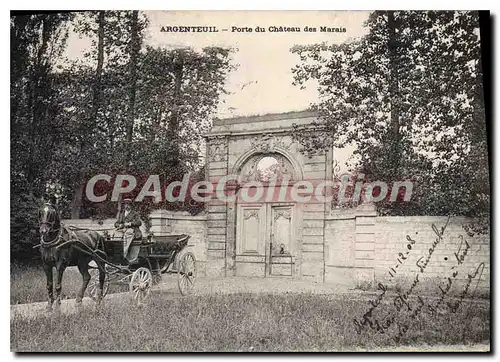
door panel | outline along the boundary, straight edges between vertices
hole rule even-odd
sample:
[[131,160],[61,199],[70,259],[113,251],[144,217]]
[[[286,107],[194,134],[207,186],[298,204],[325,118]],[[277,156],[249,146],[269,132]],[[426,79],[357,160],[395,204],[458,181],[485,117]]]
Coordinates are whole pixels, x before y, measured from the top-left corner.
[[237,224],[235,266],[237,276],[265,276],[265,260],[266,220],[266,208],[264,204],[253,204],[251,205],[238,205],[237,212]]
[[271,213],[270,224],[271,230],[270,237],[271,237],[269,265],[269,274],[274,275],[282,275],[293,276],[294,258],[295,252],[293,238],[294,240],[292,206],[276,206],[270,205],[270,215]]
[[293,205],[279,205],[268,203],[247,205],[241,204],[237,206],[237,226],[236,233],[235,266],[237,276],[292,276],[295,263],[295,234],[293,226]]
[[242,206],[239,207],[238,227],[236,251],[236,255],[265,255],[265,234],[266,224],[265,205]]

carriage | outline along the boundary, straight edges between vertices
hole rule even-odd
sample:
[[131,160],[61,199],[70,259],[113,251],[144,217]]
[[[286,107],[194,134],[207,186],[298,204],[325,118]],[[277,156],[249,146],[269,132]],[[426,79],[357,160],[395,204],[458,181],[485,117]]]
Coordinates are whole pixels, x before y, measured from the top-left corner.
[[[102,298],[106,295],[111,284],[128,285],[130,293],[136,303],[142,304],[150,293],[152,287],[160,282],[162,275],[167,274],[175,274],[177,278],[177,284],[181,295],[187,295],[193,290],[197,274],[196,259],[193,253],[186,250],[190,236],[185,234],[157,236],[151,233],[139,241],[132,242],[131,246],[139,247],[138,257],[132,264],[123,256],[123,238],[109,235],[105,230],[104,252],[95,255],[105,262],[106,277],[102,293]],[[87,289],[88,296],[95,300],[98,296],[98,265],[91,265],[91,280]]]

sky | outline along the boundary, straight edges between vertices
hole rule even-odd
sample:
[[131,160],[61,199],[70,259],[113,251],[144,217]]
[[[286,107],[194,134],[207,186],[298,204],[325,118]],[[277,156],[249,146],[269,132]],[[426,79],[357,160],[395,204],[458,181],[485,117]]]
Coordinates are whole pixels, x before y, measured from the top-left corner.
[[[238,68],[229,75],[226,89],[231,93],[222,99],[216,116],[220,118],[304,110],[317,100],[317,92],[313,83],[304,90],[292,85],[293,77],[291,68],[299,62],[299,57],[288,50],[295,44],[304,45],[325,42],[338,44],[364,35],[363,23],[367,18],[369,13],[360,11],[145,11],[150,23],[146,32],[145,44],[161,47],[191,47],[198,49],[208,46],[222,46],[239,49],[232,56],[234,64],[239,64]],[[172,33],[160,31],[162,26],[217,26],[219,33]],[[73,34],[68,40],[67,56],[71,57],[79,57],[90,44],[89,39],[79,39]],[[301,32],[268,32],[269,26],[301,27]],[[263,33],[251,32],[231,32],[233,25],[240,28],[249,27],[254,30],[258,26],[267,30]],[[346,32],[342,33],[319,32],[321,26],[346,28]],[[305,26],[317,27],[317,32],[303,32]]]
[[[338,44],[363,36],[367,30],[362,26],[370,13],[365,11],[145,11],[149,24],[145,34],[145,44],[157,47],[180,48],[190,47],[198,50],[208,46],[217,46],[230,47],[238,50],[232,56],[232,63],[239,65],[237,69],[230,73],[227,80],[226,89],[229,93],[222,98],[215,116],[220,118],[306,110],[310,105],[318,100],[318,94],[315,84],[311,82],[304,90],[292,85],[293,79],[292,68],[301,61],[298,56],[290,52],[290,48],[297,44],[304,45],[321,43]],[[69,34],[66,55],[70,58],[79,58],[91,45],[90,39],[81,39],[75,34]],[[160,32],[161,28],[169,26],[216,26],[220,32],[212,33]],[[341,173],[347,171],[348,167],[346,163],[352,154],[353,147],[334,150],[334,157],[339,163]],[[269,32],[269,26],[300,27],[301,32]],[[321,26],[345,28],[346,32],[320,32]],[[241,28],[250,27],[253,32],[231,32],[233,26]],[[318,32],[304,32],[306,26],[312,28],[316,28]],[[256,27],[265,28],[266,32],[255,32]]]

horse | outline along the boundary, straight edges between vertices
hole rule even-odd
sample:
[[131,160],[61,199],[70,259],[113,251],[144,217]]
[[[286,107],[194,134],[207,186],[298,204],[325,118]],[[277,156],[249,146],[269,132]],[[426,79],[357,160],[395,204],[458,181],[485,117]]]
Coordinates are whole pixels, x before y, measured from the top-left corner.
[[[102,293],[106,275],[105,266],[104,237],[95,231],[89,230],[82,230],[74,231],[62,224],[59,213],[51,203],[45,203],[39,210],[40,254],[47,280],[48,303],[47,307],[47,311],[51,311],[55,301],[56,311],[60,310],[61,299],[62,281],[63,273],[68,266],[77,266],[79,271],[82,276],[82,285],[77,294],[76,302],[77,308],[81,307],[83,296],[91,278],[89,271],[89,264],[93,259],[96,263],[99,271],[99,283],[97,299],[98,306],[102,299]],[[55,294],[54,299],[53,274],[53,267],[56,271]]]

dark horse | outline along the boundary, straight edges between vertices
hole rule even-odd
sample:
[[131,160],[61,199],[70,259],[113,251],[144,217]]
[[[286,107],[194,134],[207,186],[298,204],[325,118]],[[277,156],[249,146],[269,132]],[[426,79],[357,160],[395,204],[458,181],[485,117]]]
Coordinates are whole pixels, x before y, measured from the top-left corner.
[[[102,292],[105,279],[105,266],[103,262],[94,256],[93,252],[102,257],[105,257],[104,251],[104,239],[98,232],[89,230],[74,231],[61,224],[59,213],[52,204],[46,203],[39,210],[39,229],[41,237],[41,246],[40,244],[41,257],[47,279],[48,303],[47,310],[51,311],[55,299],[55,308],[59,309],[61,301],[61,284],[64,271],[67,266],[77,266],[82,276],[83,280],[81,288],[78,293],[76,300],[77,306],[81,306],[83,296],[91,278],[88,265],[91,260],[95,260],[99,270],[99,288],[97,301],[100,302],[102,298]],[[56,268],[55,294],[55,298],[53,292],[53,268]]]

